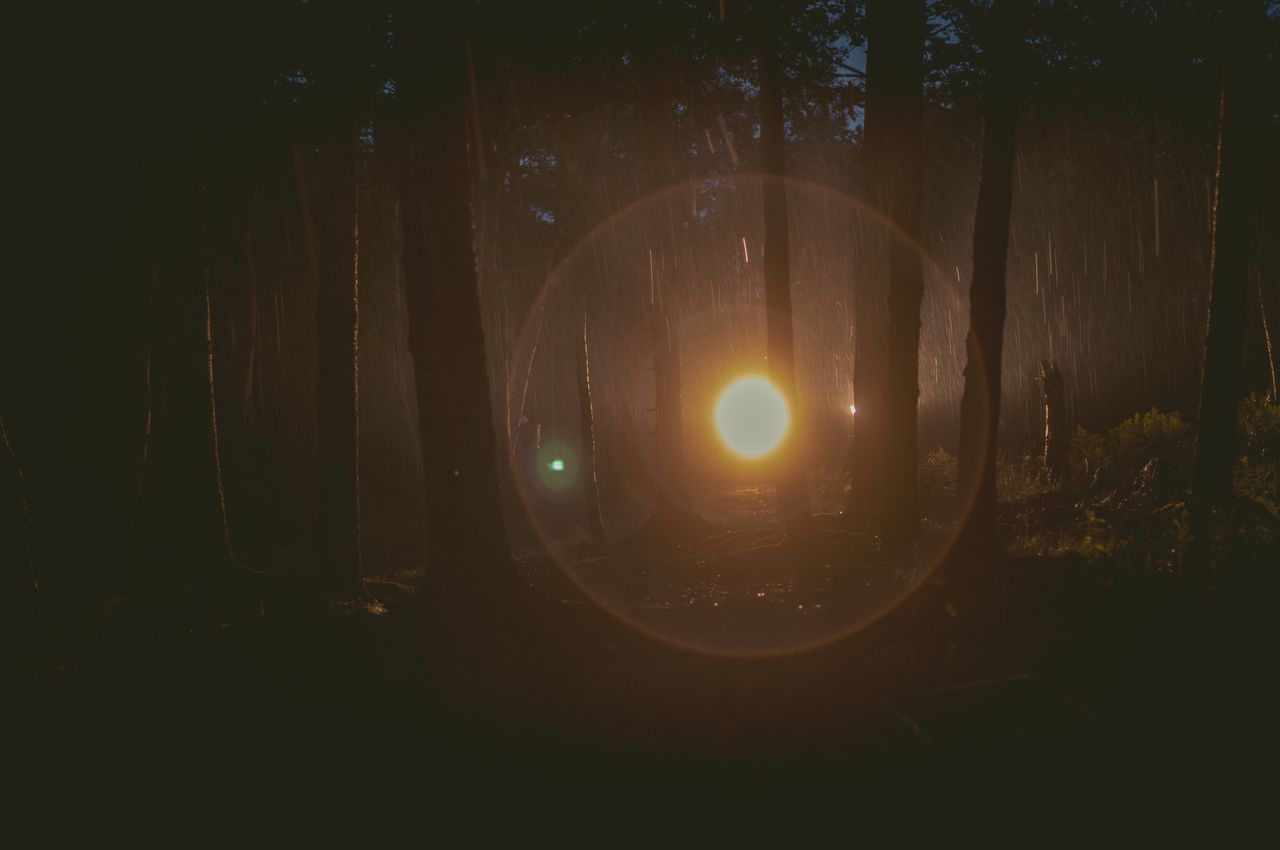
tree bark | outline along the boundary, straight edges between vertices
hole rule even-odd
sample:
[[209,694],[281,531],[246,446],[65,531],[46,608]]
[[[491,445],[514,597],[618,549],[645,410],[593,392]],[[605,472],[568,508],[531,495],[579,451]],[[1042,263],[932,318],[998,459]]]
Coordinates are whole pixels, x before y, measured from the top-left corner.
[[791,299],[789,231],[785,163],[784,115],[782,89],[784,78],[778,66],[776,23],[765,13],[759,23],[757,59],[760,79],[762,188],[764,213],[764,265],[767,329],[767,356],[770,378],[786,401],[791,415],[791,434],[784,442],[778,457],[777,510],[779,516],[791,526],[804,525],[810,518],[808,499],[799,450],[802,428],[795,383],[794,338]]
[[652,523],[660,536],[679,536],[692,527],[696,521],[690,506],[684,454],[682,409],[683,405],[680,360],[680,346],[663,311],[656,307],[651,315],[651,329],[654,346],[655,403],[655,443],[657,498]]
[[316,323],[317,333],[317,564],[322,580],[334,591],[353,591],[361,586],[359,471],[359,245],[360,129],[368,117],[372,83],[365,46],[366,13],[345,4],[323,3],[313,8],[314,36],[319,53],[315,73],[315,98],[318,109],[313,140],[315,152],[305,157],[295,146],[294,160],[302,209],[302,222],[317,293]]
[[148,439],[142,473],[144,565],[153,574],[136,576],[139,581],[150,579],[170,580],[186,571],[190,577],[210,578],[234,563],[222,477],[214,372],[215,368],[209,246],[205,217],[206,189],[213,175],[177,166],[172,179],[166,213],[167,228],[159,237],[164,249],[152,286],[148,335],[150,339]]
[[317,563],[322,580],[336,589],[353,590],[362,581],[359,541],[359,283],[357,201],[356,128],[346,126],[322,139],[319,158],[313,170],[307,168],[300,150],[294,149],[294,164],[309,271],[317,287],[317,355],[318,488]]
[[987,32],[984,47],[988,56],[981,175],[974,226],[969,328],[966,339],[966,363],[961,408],[958,496],[972,505],[961,533],[970,554],[993,554],[996,548],[996,445],[1000,409],[1003,332],[1006,309],[1006,271],[1015,147],[1018,115],[1018,53],[1021,43],[1025,0],[998,0],[985,24]]
[[578,360],[581,458],[581,466],[585,498],[586,523],[593,542],[602,546],[607,540],[602,518],[597,476],[594,422],[590,381],[590,356],[587,319],[584,313],[582,325],[582,343]]
[[1264,337],[1264,343],[1267,356],[1267,362],[1269,370],[1270,384],[1269,398],[1273,402],[1280,400],[1277,384],[1277,368],[1273,342],[1267,310],[1265,294],[1260,275],[1256,287],[1256,293]]
[[[844,514],[852,527],[860,531],[876,531],[880,519],[872,513],[881,502],[885,427],[887,422],[885,393],[888,361],[887,258],[881,256],[882,243],[874,241],[860,266],[861,277],[853,282],[851,295],[854,308],[854,354],[853,399],[856,412],[848,463],[851,483]],[[886,173],[891,149],[888,86],[881,84],[882,52],[892,52],[889,43],[869,32],[862,166],[871,205],[878,210],[888,210]],[[869,7],[870,27],[883,16],[885,9],[874,4]]]
[[416,9],[415,17],[402,23],[402,54],[415,60],[398,78],[399,92],[408,111],[403,128],[401,154],[401,218],[404,236],[403,257],[409,314],[409,343],[414,362],[427,505],[428,556],[435,580],[447,598],[465,602],[468,610],[528,591],[512,567],[501,506],[494,427],[474,250],[468,157],[466,60],[464,39],[457,28],[420,17],[426,13]]
[[1211,226],[1210,293],[1195,451],[1192,474],[1190,576],[1201,582],[1207,574],[1214,513],[1232,497],[1238,411],[1242,390],[1242,363],[1248,292],[1248,269],[1251,227],[1261,139],[1266,135],[1261,106],[1252,88],[1258,85],[1262,47],[1256,35],[1264,26],[1258,4],[1240,0],[1227,6],[1219,32],[1222,68],[1216,172],[1216,192]]
[[1224,46],[1210,268],[1211,286],[1204,354],[1193,478],[1193,499],[1202,506],[1221,502],[1231,495],[1237,413],[1241,394],[1243,344],[1248,293],[1249,238],[1258,170],[1259,140],[1265,134],[1249,87],[1258,85],[1252,31],[1261,21],[1250,21],[1248,14],[1238,9],[1230,13]]
[[886,138],[881,142],[883,187],[880,193],[893,226],[889,249],[887,376],[884,400],[884,457],[883,480],[884,506],[880,529],[887,545],[898,546],[911,542],[919,532],[917,439],[918,369],[921,307],[923,295],[923,270],[920,246],[922,174],[923,57],[925,17],[924,3],[917,0],[878,0],[870,5],[869,38],[880,43],[869,53],[868,82],[882,91],[877,104],[885,116],[879,127]]
[[1046,478],[1051,484],[1060,485],[1065,476],[1068,436],[1065,405],[1065,389],[1063,377],[1055,361],[1041,360],[1041,367],[1044,425],[1043,465]]

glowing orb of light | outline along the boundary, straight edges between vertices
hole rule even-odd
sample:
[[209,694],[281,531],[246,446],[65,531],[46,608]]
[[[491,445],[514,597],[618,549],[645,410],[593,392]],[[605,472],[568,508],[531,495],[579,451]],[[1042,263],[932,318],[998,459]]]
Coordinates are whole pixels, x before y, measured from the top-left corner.
[[753,375],[737,379],[724,390],[717,403],[715,411],[715,424],[720,437],[733,452],[747,458],[758,458],[774,450],[786,435],[790,416],[787,404],[781,392],[766,378]]
[[550,461],[547,465],[548,469],[554,472],[563,472],[565,469],[565,463],[563,459],[557,458]]
[[854,404],[850,404],[849,408],[851,415],[856,415],[857,412],[856,407]]

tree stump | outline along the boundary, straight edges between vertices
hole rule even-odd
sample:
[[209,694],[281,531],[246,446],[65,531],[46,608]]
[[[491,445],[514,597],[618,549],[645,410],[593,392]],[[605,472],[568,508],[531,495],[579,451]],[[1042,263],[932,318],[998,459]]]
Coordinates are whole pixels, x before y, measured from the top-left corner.
[[1042,360],[1040,369],[1043,397],[1044,431],[1043,463],[1045,476],[1052,484],[1061,484],[1065,476],[1068,435],[1066,419],[1064,379],[1054,360]]

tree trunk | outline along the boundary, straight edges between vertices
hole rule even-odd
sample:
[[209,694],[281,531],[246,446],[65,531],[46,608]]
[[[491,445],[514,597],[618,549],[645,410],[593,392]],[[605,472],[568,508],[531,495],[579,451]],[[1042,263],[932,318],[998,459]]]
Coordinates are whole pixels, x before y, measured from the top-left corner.
[[192,562],[199,570],[224,567],[232,561],[219,452],[217,410],[214,380],[213,323],[204,215],[205,193],[202,182],[194,174],[177,178],[169,213],[168,256],[157,282],[152,320],[154,397],[146,492],[153,531],[148,541],[159,548],[150,559],[154,567],[170,572],[173,560]]
[[764,265],[767,329],[767,356],[770,378],[786,401],[791,415],[791,435],[783,444],[778,459],[777,512],[790,526],[803,525],[811,518],[799,447],[802,423],[795,386],[794,342],[791,300],[789,231],[785,168],[784,118],[782,88],[784,82],[778,63],[775,21],[760,20],[757,57],[759,67],[761,114],[761,155],[763,178],[764,236]]
[[409,343],[414,362],[426,494],[429,562],[439,586],[449,599],[465,600],[467,609],[527,593],[527,587],[512,568],[500,500],[496,445],[474,251],[468,158],[465,41],[456,29],[418,18],[404,23],[397,36],[405,36],[405,54],[416,60],[396,81],[408,112],[402,134],[400,204],[404,238],[403,255],[409,315]]
[[[853,283],[851,295],[854,307],[854,356],[853,399],[856,412],[853,424],[853,440],[849,453],[850,489],[845,507],[845,515],[852,528],[861,531],[877,530],[880,519],[872,514],[881,503],[885,428],[887,423],[886,392],[888,318],[886,310],[888,295],[886,258],[881,256],[878,240],[871,243],[859,270],[861,277]],[[888,211],[887,174],[891,149],[888,86],[881,84],[882,52],[892,53],[891,44],[869,32],[868,63],[862,157],[862,169],[870,202],[876,209]],[[870,23],[883,18],[885,9],[874,4],[869,7]]]
[[887,376],[884,400],[884,509],[880,528],[887,545],[904,545],[916,537],[919,529],[917,440],[918,370],[921,306],[923,295],[923,268],[919,244],[921,223],[924,3],[919,0],[878,0],[870,6],[869,37],[875,46],[869,54],[868,85],[878,87],[882,94],[877,104],[883,111],[881,151],[884,155],[881,198],[887,203],[887,213],[894,226],[889,249]]
[[651,329],[654,346],[655,403],[655,443],[657,498],[652,523],[660,536],[679,536],[694,526],[697,521],[690,506],[684,456],[680,346],[663,311],[656,307],[651,316]]
[[585,498],[586,523],[593,542],[602,546],[606,541],[606,535],[602,519],[597,476],[594,424],[590,380],[590,357],[587,318],[584,313],[582,325],[582,343],[578,359],[581,459],[581,468]]
[[972,504],[962,535],[970,554],[993,554],[996,547],[996,444],[1000,407],[1003,330],[1006,311],[1006,271],[1018,107],[1018,53],[1022,38],[1024,0],[998,0],[986,20],[988,65],[984,105],[984,125],[981,174],[974,228],[969,328],[966,339],[966,363],[961,408],[958,496]]
[[1215,199],[1211,229],[1211,285],[1192,483],[1193,534],[1197,541],[1193,551],[1193,568],[1206,568],[1210,512],[1232,496],[1237,415],[1241,394],[1243,342],[1246,318],[1250,235],[1261,138],[1267,135],[1260,119],[1262,112],[1252,89],[1258,85],[1261,48],[1256,33],[1263,27],[1258,7],[1241,1],[1228,6],[1222,34],[1222,69]]
[[356,4],[324,3],[315,5],[312,20],[317,56],[313,94],[318,107],[312,142],[315,152],[304,156],[294,150],[304,238],[317,291],[317,565],[323,582],[334,592],[355,591],[361,586],[359,471],[359,249],[360,131],[368,119],[373,83],[366,52],[369,15]]
[[359,289],[356,128],[346,126],[322,140],[317,164],[309,171],[298,148],[294,149],[294,162],[309,269],[317,286],[317,346],[318,496],[317,559],[321,579],[335,589],[352,590],[361,582],[359,535],[359,389],[358,382],[359,338]]
[[1267,311],[1265,293],[1259,276],[1256,288],[1256,292],[1263,331],[1270,381],[1270,399],[1273,403],[1280,400],[1280,394],[1278,394],[1276,360],[1268,315]]
[[1043,465],[1046,478],[1052,485],[1061,485],[1065,476],[1067,445],[1069,439],[1066,420],[1064,379],[1055,361],[1041,360],[1041,376],[1043,399],[1044,425]]

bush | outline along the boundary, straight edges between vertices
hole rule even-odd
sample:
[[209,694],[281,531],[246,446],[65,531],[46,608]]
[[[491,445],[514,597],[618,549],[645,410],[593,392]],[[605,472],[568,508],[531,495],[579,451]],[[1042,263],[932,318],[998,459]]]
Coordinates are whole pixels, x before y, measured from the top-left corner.
[[1103,470],[1111,462],[1106,439],[1077,426],[1074,432],[1069,447],[1068,460],[1072,482],[1078,485],[1087,485],[1095,482]]
[[1176,459],[1187,454],[1191,448],[1193,440],[1190,428],[1177,412],[1164,413],[1152,407],[1149,412],[1131,417],[1112,429],[1108,435],[1116,466],[1127,471],[1137,471],[1153,458],[1160,460]]
[[1251,394],[1241,402],[1238,426],[1238,459],[1233,478],[1235,491],[1240,501],[1235,517],[1239,532],[1245,539],[1257,545],[1272,545],[1280,534],[1280,405],[1258,394]]
[[1241,458],[1247,461],[1250,466],[1273,465],[1280,463],[1280,405],[1264,396],[1252,393],[1241,401],[1238,423],[1238,448]]
[[954,494],[958,473],[958,460],[939,446],[929,452],[920,471],[920,480],[922,490],[929,492]]
[[[1071,488],[1061,496],[1067,500],[1046,508],[1033,500],[1007,507],[1006,517],[1015,530],[1014,550],[1022,554],[1056,555],[1071,554],[1147,568],[1174,569],[1183,563],[1191,540],[1188,484],[1195,443],[1191,427],[1177,414],[1152,410],[1127,419],[1101,436],[1077,427],[1070,444]],[[1237,457],[1234,480],[1237,499],[1218,521],[1213,558],[1221,563],[1273,563],[1280,538],[1280,405],[1255,394],[1243,399],[1239,409]],[[1013,484],[1026,477],[1023,463],[1013,461],[1001,478]]]
[[1071,442],[1069,457],[1073,481],[1078,486],[1092,486],[1100,482],[1108,486],[1125,486],[1131,484],[1139,473],[1154,461],[1163,480],[1185,482],[1192,454],[1193,438],[1190,427],[1177,412],[1164,413],[1154,408],[1146,413],[1136,414],[1113,428],[1104,436],[1094,435],[1077,426]]
[[1007,455],[1001,454],[997,459],[997,492],[999,501],[1018,502],[1042,495],[1054,489],[1045,474],[1042,459],[1038,456],[1026,454],[1017,455],[1011,454]]

